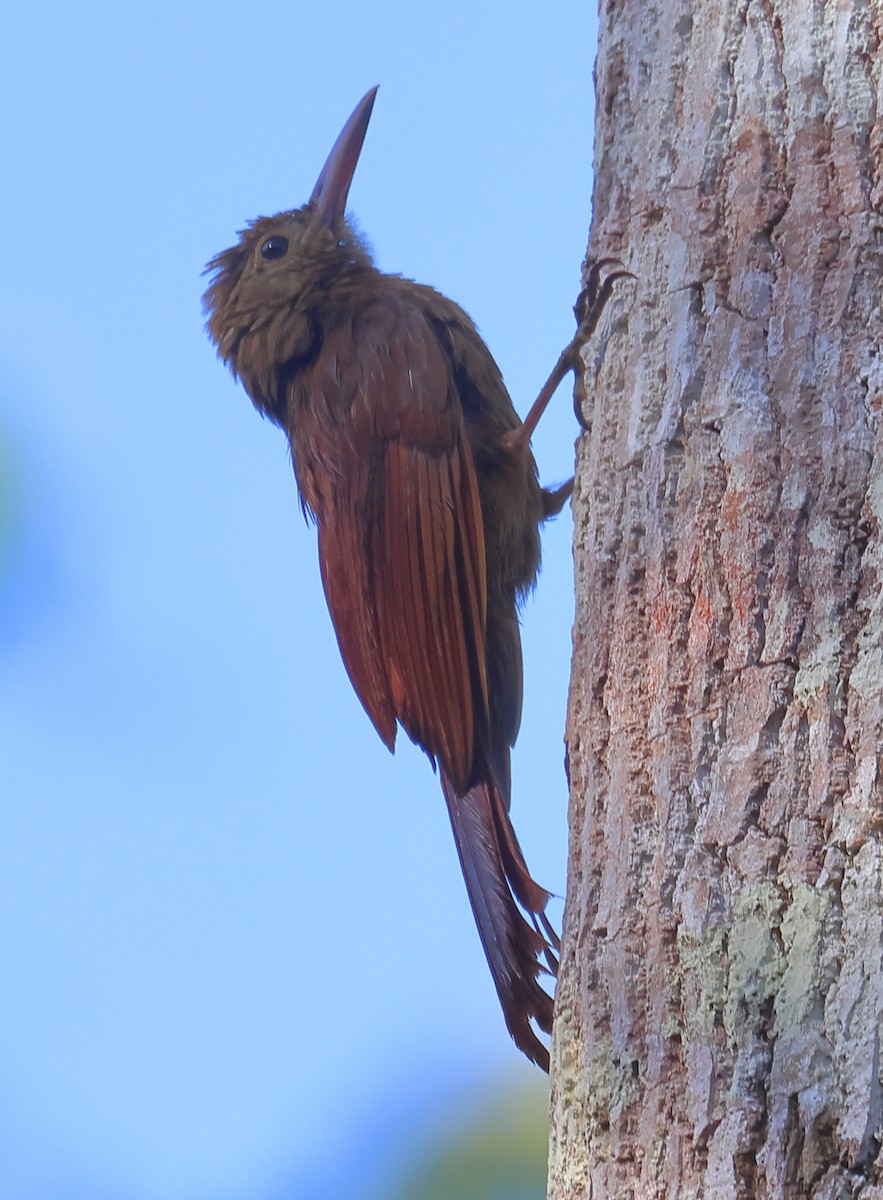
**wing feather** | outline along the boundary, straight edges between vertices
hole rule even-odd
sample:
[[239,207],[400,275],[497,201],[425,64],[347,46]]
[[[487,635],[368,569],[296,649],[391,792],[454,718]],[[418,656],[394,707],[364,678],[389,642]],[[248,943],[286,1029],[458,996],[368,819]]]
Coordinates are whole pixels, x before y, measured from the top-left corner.
[[454,785],[465,790],[474,774],[479,746],[486,757],[488,698],[486,663],[486,571],[482,517],[476,476],[451,367],[426,319],[415,305],[398,303],[372,305],[349,325],[327,335],[317,359],[293,381],[288,416],[294,464],[304,504],[317,519],[323,584],[343,659],[354,688],[385,743],[393,747],[396,721],[441,765]]
[[[386,489],[382,505],[383,520],[378,527],[378,543],[375,553],[376,562],[384,564],[383,584],[375,594],[385,657],[389,665],[398,716],[414,739],[421,742],[428,737],[433,726],[430,704],[432,693],[427,660],[424,650],[428,635],[425,605],[420,601],[424,589],[419,552],[415,543],[417,532],[408,514],[414,503],[409,495],[410,483],[408,465],[399,445],[394,443],[385,452]],[[413,602],[403,609],[409,596]]]
[[446,715],[460,705],[462,710],[461,728],[471,730],[472,696],[458,696],[444,624],[446,610],[449,606],[442,592],[446,578],[446,566],[444,530],[439,527],[441,492],[439,473],[422,454],[417,463],[417,487],[423,501],[419,506],[419,526],[423,568],[423,605],[429,617],[434,657],[440,666],[438,678],[430,683],[435,727],[443,732],[447,761],[464,761],[471,750],[456,733]]
[[[468,589],[463,577],[477,568],[458,550],[459,535],[448,455],[425,452],[398,440],[387,446],[384,520],[378,526],[383,543],[378,549],[387,561],[386,585],[377,592],[377,604],[382,644],[389,666],[398,719],[409,735],[443,763],[455,779],[466,781],[472,772],[476,699],[470,662],[484,653],[484,629],[464,618],[463,605]],[[484,709],[487,697],[479,695],[478,704]]]
[[319,556],[322,581],[344,665],[356,691],[384,743],[392,751],[395,743],[396,715],[388,674],[385,668],[376,615],[366,598],[371,597],[372,585],[364,548],[359,539],[357,522],[343,518],[321,522],[319,528]]

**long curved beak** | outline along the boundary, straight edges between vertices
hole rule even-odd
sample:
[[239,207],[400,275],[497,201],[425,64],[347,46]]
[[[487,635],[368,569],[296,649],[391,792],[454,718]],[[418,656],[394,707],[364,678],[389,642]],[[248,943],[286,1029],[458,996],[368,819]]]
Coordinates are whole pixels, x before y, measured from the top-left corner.
[[341,131],[323,167],[310,198],[320,222],[330,228],[338,218],[343,217],[349,190],[364,140],[378,88],[374,87],[368,91],[356,107]]

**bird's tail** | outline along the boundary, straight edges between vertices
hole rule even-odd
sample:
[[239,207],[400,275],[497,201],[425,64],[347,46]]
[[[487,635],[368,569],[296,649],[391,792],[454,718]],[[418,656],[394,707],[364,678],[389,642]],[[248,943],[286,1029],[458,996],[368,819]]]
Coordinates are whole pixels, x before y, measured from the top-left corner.
[[557,973],[559,942],[544,912],[550,894],[533,881],[526,865],[503,800],[495,787],[481,783],[460,796],[442,771],[441,780],[469,898],[509,1031],[521,1051],[544,1070],[549,1071],[549,1051],[535,1033],[532,1022],[543,1032],[552,1033],[553,999],[540,985],[538,977]]

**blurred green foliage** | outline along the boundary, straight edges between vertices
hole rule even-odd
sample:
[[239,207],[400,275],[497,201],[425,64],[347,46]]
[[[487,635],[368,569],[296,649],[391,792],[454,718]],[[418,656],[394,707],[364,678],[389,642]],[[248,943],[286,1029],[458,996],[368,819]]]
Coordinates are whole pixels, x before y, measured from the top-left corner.
[[425,1152],[393,1194],[392,1200],[543,1200],[546,1194],[548,1126],[548,1088],[542,1084],[525,1089],[498,1091],[482,1105],[478,1106],[466,1117],[462,1117]]

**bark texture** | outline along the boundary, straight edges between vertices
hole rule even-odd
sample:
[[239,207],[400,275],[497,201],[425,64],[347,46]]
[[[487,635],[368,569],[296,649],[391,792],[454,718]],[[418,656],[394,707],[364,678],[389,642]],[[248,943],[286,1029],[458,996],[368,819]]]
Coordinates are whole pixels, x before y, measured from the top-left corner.
[[883,384],[881,296],[883,277],[883,121],[881,117],[883,7],[877,0],[609,0],[601,14],[592,256],[619,254],[638,278],[620,283],[586,359],[586,398],[575,495],[577,610],[568,738],[572,790],[569,883],[554,1043],[550,1196],[554,1198],[843,1197],[883,1200],[880,1033],[883,1010],[883,785],[879,763],[883,714]]

